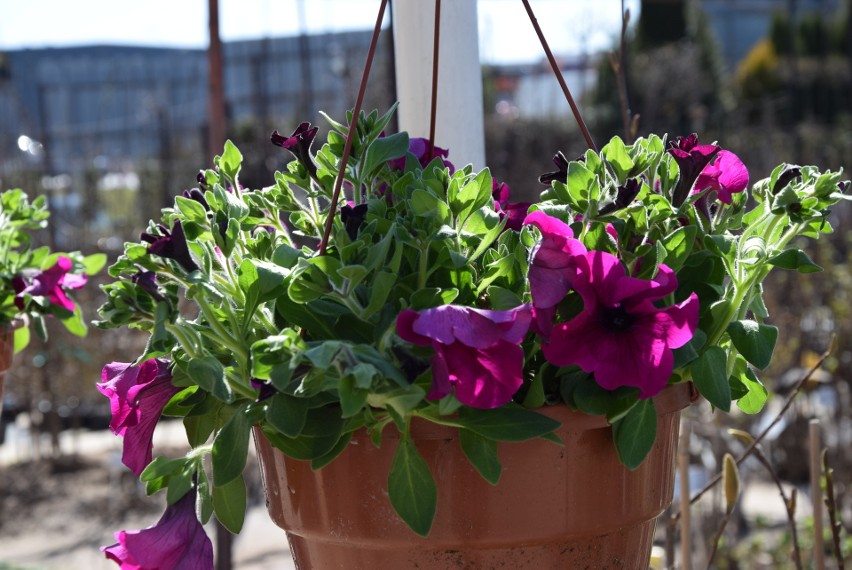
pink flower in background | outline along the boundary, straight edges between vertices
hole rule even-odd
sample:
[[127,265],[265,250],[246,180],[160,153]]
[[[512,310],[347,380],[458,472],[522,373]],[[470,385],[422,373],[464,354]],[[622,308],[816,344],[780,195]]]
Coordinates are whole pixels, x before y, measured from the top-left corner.
[[524,358],[523,351],[519,345],[529,329],[531,318],[530,306],[526,305],[507,311],[480,310],[456,305],[446,305],[417,312],[409,309],[400,313],[397,320],[397,333],[403,339],[414,344],[434,347],[435,353],[432,362],[432,387],[427,397],[431,399],[439,399],[454,391],[459,401],[468,406],[484,409],[497,408],[511,401],[513,395],[521,387]]
[[138,476],[152,460],[152,440],[154,429],[166,404],[180,389],[171,384],[172,377],[165,360],[153,359],[134,366],[129,363],[114,362],[106,365],[102,371],[102,382],[97,385],[99,391],[110,399],[110,404],[112,417],[110,428],[113,433],[124,437],[122,462]]
[[733,153],[722,149],[712,162],[706,166],[696,180],[693,192],[700,192],[709,187],[715,190],[720,201],[726,204],[732,204],[732,194],[741,192],[747,188],[749,181],[749,175],[747,169],[741,160]]
[[[450,172],[454,172],[454,165],[446,159],[448,156],[449,151],[434,144],[431,156],[429,152],[429,140],[426,138],[414,137],[409,140],[409,148],[408,152],[414,155],[424,169],[435,157],[440,157],[444,166],[449,168]],[[389,160],[388,165],[391,170],[404,170],[407,156],[404,156],[390,161]]]
[[27,279],[18,279],[15,284],[17,292],[16,299],[19,309],[23,307],[24,295],[48,297],[51,303],[62,307],[72,313],[77,306],[66,296],[65,289],[80,289],[87,281],[87,277],[83,275],[77,275],[69,273],[73,266],[72,260],[64,256],[59,256],[55,265],[48,269],[36,274],[27,285]]
[[684,345],[691,339],[698,325],[699,300],[694,293],[682,303],[661,309],[653,304],[676,290],[677,282],[673,270],[661,264],[657,275],[652,281],[630,277],[617,257],[602,251],[591,251],[579,259],[579,272],[573,285],[584,301],[584,310],[567,323],[558,323],[553,327],[549,342],[542,346],[546,359],[557,366],[577,365],[585,371],[593,374],[598,384],[609,391],[624,385],[639,388],[639,398],[651,398],[665,387],[673,370],[673,349]]
[[163,515],[156,524],[145,529],[134,531],[120,531],[115,533],[116,545],[101,547],[107,558],[119,564],[121,570],[213,570],[213,551],[212,544],[195,514],[195,502],[196,494],[193,490],[174,504],[167,507]]

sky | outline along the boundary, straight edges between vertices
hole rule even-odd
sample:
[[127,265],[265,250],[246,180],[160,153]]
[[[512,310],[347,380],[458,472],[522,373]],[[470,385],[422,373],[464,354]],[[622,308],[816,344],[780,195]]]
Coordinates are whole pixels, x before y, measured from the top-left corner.
[[[0,0],[0,50],[77,45],[110,44],[200,48],[207,45],[207,0]],[[301,24],[310,34],[353,29],[373,29],[380,0],[220,0],[220,34],[224,41],[298,34]],[[609,49],[620,28],[621,0],[530,0],[531,5],[553,51],[562,56]],[[484,62],[513,63],[541,60],[542,50],[520,0],[478,0],[480,56]],[[636,14],[639,0],[624,0],[626,7]]]

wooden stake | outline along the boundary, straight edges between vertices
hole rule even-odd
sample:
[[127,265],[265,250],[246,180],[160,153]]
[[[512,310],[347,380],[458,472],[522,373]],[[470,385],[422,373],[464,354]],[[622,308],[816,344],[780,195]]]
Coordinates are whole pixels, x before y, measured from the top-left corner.
[[[691,570],[691,540],[690,500],[689,465],[689,442],[690,432],[688,422],[683,422],[679,440],[677,460],[680,479],[680,494],[681,558],[681,570]],[[668,561],[670,567],[674,568],[674,561]]]
[[811,492],[814,527],[813,558],[815,570],[825,570],[825,564],[823,532],[823,502],[821,482],[820,440],[819,425],[819,419],[810,419],[809,424],[809,449]]

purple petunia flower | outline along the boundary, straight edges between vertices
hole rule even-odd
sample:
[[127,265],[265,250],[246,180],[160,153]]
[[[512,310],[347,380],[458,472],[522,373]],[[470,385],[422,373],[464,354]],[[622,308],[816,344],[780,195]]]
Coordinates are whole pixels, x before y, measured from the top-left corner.
[[731,204],[733,193],[742,192],[748,186],[749,176],[747,169],[740,159],[734,153],[724,150],[720,150],[711,163],[707,165],[698,177],[695,183],[693,192],[700,192],[709,187],[715,190],[720,201],[726,204]]
[[[184,190],[181,195],[185,198],[194,200],[202,205],[206,211],[210,211],[210,207],[204,196],[204,191],[197,188],[191,188],[193,189]],[[199,173],[199,178],[201,175]]]
[[154,525],[145,529],[134,531],[120,531],[115,533],[116,545],[101,547],[107,558],[119,564],[121,570],[213,570],[213,550],[212,545],[195,513],[196,491],[191,491],[173,505],[168,506],[159,521]]
[[368,209],[368,204],[362,204],[356,205],[348,203],[341,207],[340,212],[342,222],[349,238],[354,241],[357,237],[360,228],[365,222]]
[[539,229],[543,238],[532,250],[528,275],[535,314],[535,331],[544,336],[549,335],[556,307],[573,287],[573,282],[578,271],[577,259],[586,253],[586,247],[578,240],[574,239],[574,234],[568,224],[541,211],[537,211],[528,215],[524,221],[524,225],[532,225]]
[[77,275],[69,273],[73,266],[72,260],[64,256],[59,256],[55,265],[48,269],[37,273],[30,279],[28,285],[26,279],[17,277],[13,281],[13,286],[17,293],[15,302],[18,307],[22,309],[24,304],[24,295],[48,297],[51,304],[57,305],[71,312],[75,311],[75,304],[66,296],[65,289],[80,289],[87,281],[86,275]]
[[173,228],[170,232],[165,226],[159,225],[159,229],[162,235],[158,235],[147,233],[141,233],[141,239],[149,243],[147,250],[148,254],[152,253],[164,258],[172,259],[180,264],[188,273],[199,269],[192,259],[189,250],[186,238],[180,220],[175,220]]
[[434,347],[435,355],[432,359],[432,386],[427,398],[440,399],[453,391],[460,402],[468,406],[484,409],[493,409],[508,403],[522,384],[524,354],[519,345],[530,328],[531,310],[528,304],[508,311],[481,310],[455,305],[445,305],[417,312],[409,309],[399,314],[397,321],[397,334],[403,339],[414,344]]
[[665,387],[673,370],[673,349],[685,345],[692,337],[698,325],[699,302],[694,293],[682,303],[661,309],[653,304],[678,288],[675,273],[662,263],[653,281],[629,277],[618,258],[606,252],[591,251],[578,259],[579,271],[573,285],[584,301],[584,310],[568,322],[554,325],[549,342],[543,345],[544,358],[558,366],[576,365],[594,376],[597,383],[608,391],[627,386],[639,388],[639,398],[653,397]]
[[[550,186],[553,181],[559,181],[563,183],[567,183],[567,177],[569,161],[561,151],[558,151],[554,156],[552,160],[557,167],[557,170],[543,174],[538,178],[540,183]],[[583,156],[577,160],[584,160]]]
[[[440,157],[444,166],[449,168],[450,172],[454,172],[454,165],[446,159],[449,153],[448,149],[446,149],[433,145],[432,154],[429,153],[429,140],[426,138],[414,137],[409,140],[409,148],[408,153],[414,154],[423,169],[436,157]],[[407,156],[404,156],[390,161],[389,160],[388,165],[391,170],[404,170]]]
[[316,174],[317,169],[313,161],[310,152],[311,146],[315,138],[318,131],[318,127],[312,127],[309,122],[302,122],[288,138],[280,134],[277,130],[273,131],[270,139],[272,143],[287,150],[305,166],[313,178]]
[[163,409],[168,402],[180,389],[171,384],[172,377],[166,361],[159,359],[151,359],[133,367],[130,363],[114,362],[106,365],[102,371],[102,382],[97,385],[98,390],[110,399],[110,404],[112,417],[110,428],[113,433],[124,438],[122,462],[138,476],[152,460],[152,439],[154,430]]
[[509,202],[511,190],[508,184],[499,182],[495,179],[492,179],[492,195],[497,211],[500,215],[500,219],[508,218],[505,228],[517,231],[522,229],[524,220],[531,203],[527,202]]
[[672,202],[675,207],[681,206],[686,199],[698,176],[721,148],[716,145],[698,145],[698,135],[694,133],[686,137],[677,137],[671,142],[671,146],[668,150],[678,165],[680,176],[672,197]]

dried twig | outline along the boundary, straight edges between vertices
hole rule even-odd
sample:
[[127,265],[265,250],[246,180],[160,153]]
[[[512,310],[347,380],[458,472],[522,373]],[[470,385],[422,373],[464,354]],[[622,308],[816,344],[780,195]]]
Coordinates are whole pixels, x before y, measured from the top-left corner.
[[834,492],[832,475],[833,473],[828,464],[827,451],[825,448],[822,452],[822,462],[825,479],[825,503],[829,518],[834,550],[834,555],[837,565],[838,570],[844,570],[844,564],[843,555],[841,549],[840,536],[841,524],[838,520],[836,502]]
[[813,557],[815,570],[825,570],[825,548],[823,534],[823,505],[821,480],[821,465],[819,455],[820,446],[819,439],[819,419],[810,419],[809,424],[809,455],[811,490],[812,506],[814,525]]
[[[794,386],[781,409],[766,428],[761,432],[739,457],[736,458],[736,465],[741,464],[747,457],[753,453],[755,448],[777,424],[790,407],[797,396],[811,377],[822,365],[831,354],[834,348],[835,342],[835,338],[833,335],[829,346],[825,352],[820,356],[818,360],[798,382]],[[721,473],[716,475],[699,491],[693,496],[690,502],[693,504],[699,500],[702,496],[719,483],[722,477]],[[680,516],[680,511],[672,516],[677,520]]]
[[798,539],[795,518],[796,501],[797,493],[795,487],[791,491],[789,499],[784,490],[779,477],[760,447],[753,444],[753,454],[758,461],[766,468],[775,484],[784,503],[790,529],[793,552],[792,557],[797,570],[802,570],[802,559]]
[[622,16],[622,25],[618,55],[612,50],[609,55],[610,64],[615,74],[622,117],[625,138],[628,144],[635,140],[638,129],[638,115],[632,115],[629,105],[629,100],[627,86],[625,59],[627,30],[630,18],[630,10],[624,10]]

